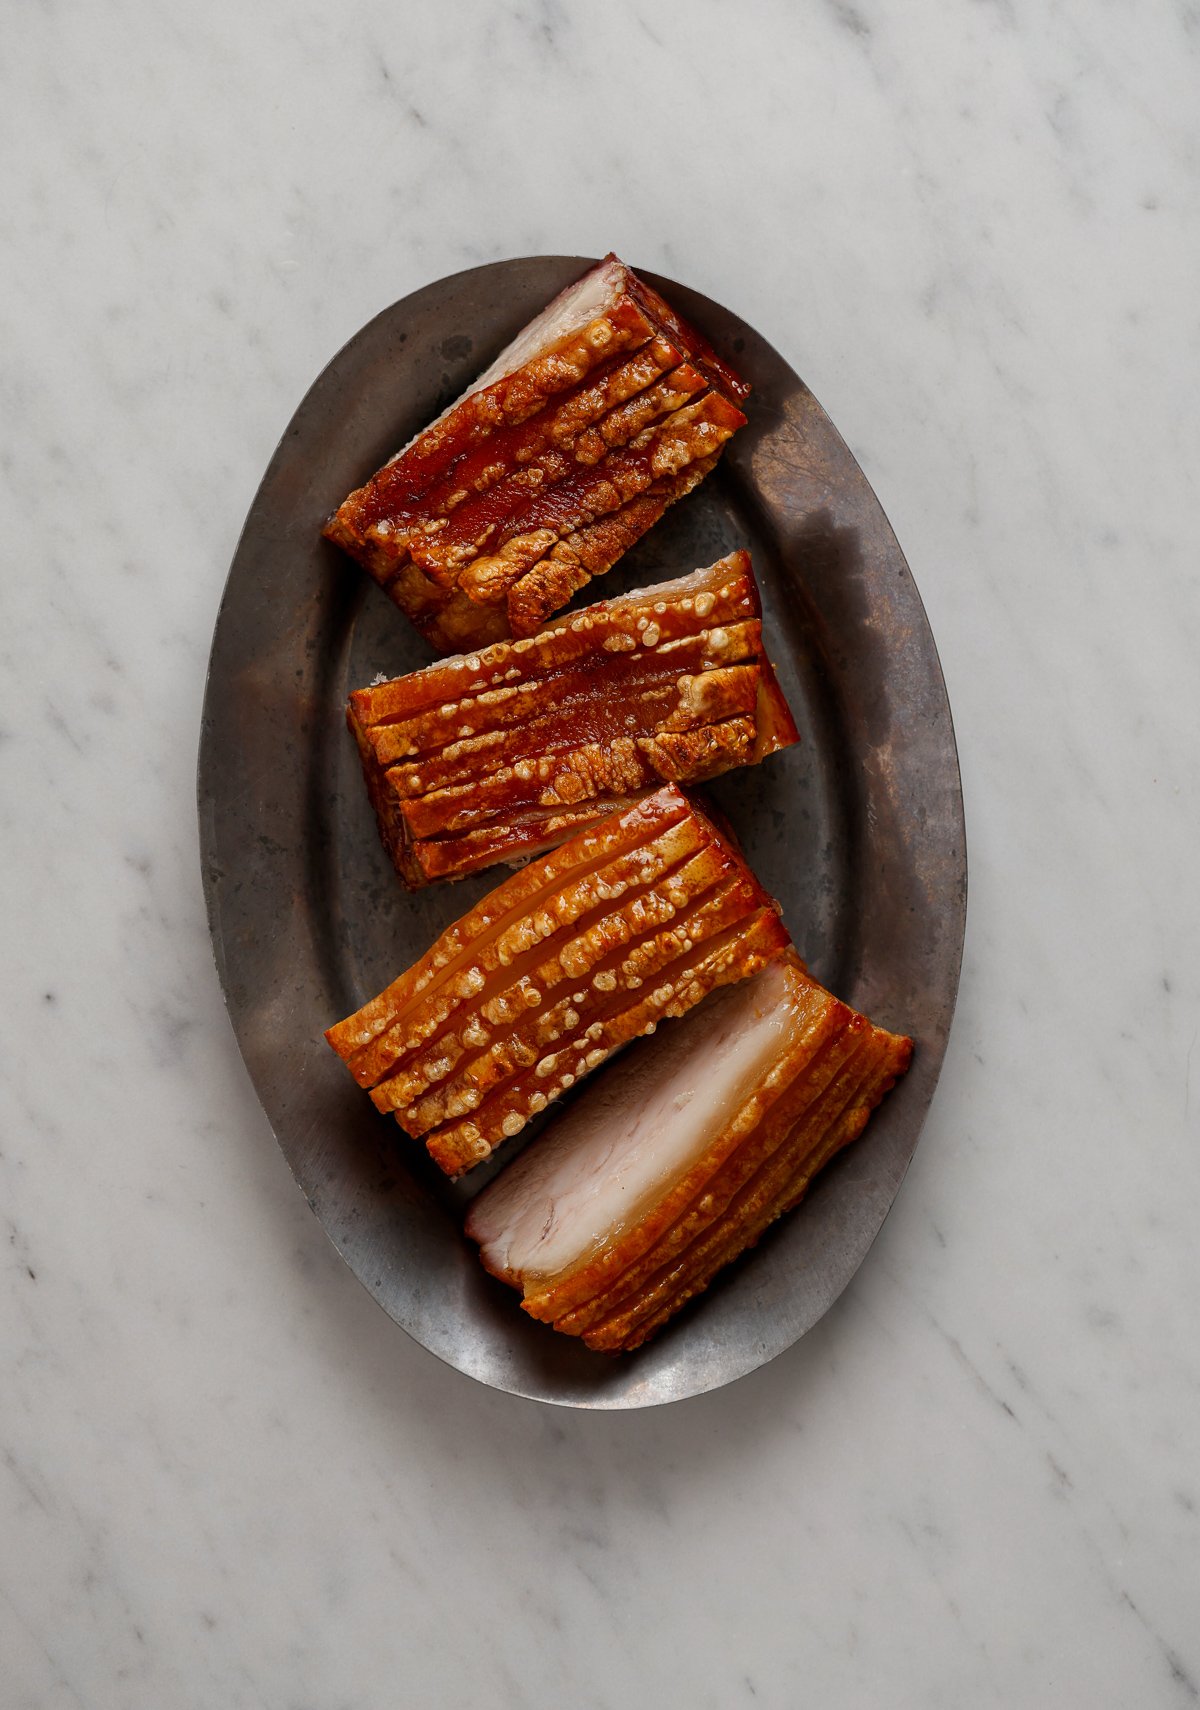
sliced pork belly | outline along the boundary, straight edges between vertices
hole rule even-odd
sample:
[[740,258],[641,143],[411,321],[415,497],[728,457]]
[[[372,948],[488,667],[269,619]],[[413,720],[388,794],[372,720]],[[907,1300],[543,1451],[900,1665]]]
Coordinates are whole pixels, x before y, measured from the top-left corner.
[[743,423],[747,385],[668,304],[613,255],[553,301],[448,410],[339,507],[324,532],[365,566],[439,651],[483,646],[504,636],[530,634],[592,576],[602,573],[713,466],[725,442]]
[[791,949],[753,979],[718,995],[644,1044],[589,1089],[551,1130],[512,1164],[472,1203],[465,1226],[489,1271],[522,1291],[525,1311],[598,1349],[617,1351],[637,1347],[801,1198],[818,1169],[863,1130],[871,1111],[908,1065],[912,1042],[876,1027],[818,986]]
[[739,551],[702,571],[587,608],[530,639],[499,644],[354,693],[347,710],[382,835],[400,874],[411,888],[538,852],[668,780],[691,785],[766,756],[797,740],[795,727],[763,648],[759,598],[748,554]]
[[450,1176],[469,1169],[630,1040],[655,1030],[659,1020],[684,1014],[713,990],[756,973],[789,944],[776,909],[735,848],[694,802],[672,784],[601,821],[508,878],[441,936],[425,956],[378,996],[325,1035],[381,1111],[389,1111]]

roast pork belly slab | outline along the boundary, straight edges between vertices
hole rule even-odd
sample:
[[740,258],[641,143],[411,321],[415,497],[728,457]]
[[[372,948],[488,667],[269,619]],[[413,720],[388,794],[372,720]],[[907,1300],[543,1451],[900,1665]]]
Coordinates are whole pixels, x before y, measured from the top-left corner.
[[741,407],[750,389],[706,341],[625,265],[611,255],[548,306],[454,405],[341,504],[324,532],[362,563],[439,651],[484,646],[499,638],[531,634],[593,576],[603,573],[673,504],[710,471],[727,439],[746,421]]
[[508,878],[438,938],[427,954],[374,999],[325,1035],[381,1111],[392,1112],[406,1133],[422,1140],[446,1174],[459,1175],[479,1162],[627,1042],[690,1010],[712,991],[757,972],[789,945],[776,908],[747,867],[738,849],[677,786],[670,785],[613,814]]
[[693,785],[794,743],[798,734],[763,647],[758,593],[747,552],[737,552],[704,570],[586,608],[526,640],[504,642],[353,693],[347,711],[383,839],[404,881],[414,889],[436,878],[460,876],[498,861],[522,859],[553,845],[666,781]]
[[791,949],[754,978],[715,997],[639,1046],[585,1092],[552,1129],[498,1176],[471,1205],[466,1227],[489,1271],[522,1291],[525,1311],[599,1350],[624,1351],[640,1345],[802,1197],[816,1172],[841,1148],[861,1134],[874,1107],[909,1065],[912,1042],[873,1025],[812,980]]

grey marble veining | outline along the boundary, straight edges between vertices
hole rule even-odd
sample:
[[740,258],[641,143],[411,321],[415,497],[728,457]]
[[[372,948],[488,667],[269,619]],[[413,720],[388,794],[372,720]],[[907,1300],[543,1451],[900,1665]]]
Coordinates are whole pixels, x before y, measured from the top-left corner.
[[[1200,1019],[1198,583],[1195,518],[1200,29],[1187,5],[778,3],[205,8],[59,4],[23,9],[3,52],[0,314],[0,479],[7,546],[0,639],[0,814],[5,932],[1,1066],[0,1701],[21,1710],[161,1705],[714,1706],[1190,1705],[1200,1697],[1194,1612],[1200,1538],[1200,1349],[1196,1332]],[[327,356],[377,309],[436,276],[499,255],[608,249],[734,305],[807,379],[863,462],[908,554],[939,642],[960,738],[971,854],[971,908],[960,1010],[933,1116],[895,1210],[853,1289],[798,1349],[729,1391],[646,1416],[567,1416],[482,1391],[407,1343],[338,1263],[288,1177],[238,1061],[211,966],[196,866],[193,771],[204,662],[226,564],[273,440]]]

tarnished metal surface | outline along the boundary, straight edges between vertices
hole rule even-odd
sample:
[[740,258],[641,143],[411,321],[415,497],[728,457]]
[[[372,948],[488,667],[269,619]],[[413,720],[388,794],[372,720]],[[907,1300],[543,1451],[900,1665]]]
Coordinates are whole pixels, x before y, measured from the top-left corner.
[[459,1232],[463,1201],[489,1178],[487,1166],[455,1187],[356,1088],[321,1033],[392,979],[497,876],[405,894],[378,839],[343,712],[348,690],[427,662],[425,646],[366,576],[318,534],[323,517],[487,364],[506,340],[588,264],[580,258],[538,257],[479,267],[425,288],[380,314],[341,351],[304,398],[265,474],[234,558],[214,635],[199,757],[200,844],[214,950],[234,1030],[270,1122],[300,1185],[345,1261],[395,1320],[439,1357],[491,1386],[567,1405],[617,1409],[657,1404],[716,1388],[763,1364],[807,1332],[848,1283],[882,1223],[913,1152],[940,1071],[956,994],[965,918],[966,871],[960,783],[948,703],[932,637],[907,564],[864,475],[811,393],[772,348],[732,313],[669,280],[652,280],[754,382],[749,421],[714,476],[665,518],[590,598],[707,563],[736,546],[750,546],[763,591],[769,647],[803,736],[800,746],[712,787],[815,974],[847,1001],[917,1042],[913,1067],[855,1144],[823,1176],[806,1202],[644,1351],[613,1360],[524,1318],[512,1293],[487,1278]]

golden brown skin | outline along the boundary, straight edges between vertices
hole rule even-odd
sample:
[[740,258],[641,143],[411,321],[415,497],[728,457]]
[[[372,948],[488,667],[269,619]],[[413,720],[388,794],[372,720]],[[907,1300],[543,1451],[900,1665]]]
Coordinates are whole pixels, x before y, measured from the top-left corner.
[[459,1175],[479,1162],[629,1040],[654,1029],[660,1020],[683,1014],[709,992],[760,970],[789,943],[776,909],[735,848],[690,798],[672,784],[602,821],[507,879],[440,937],[427,954],[375,999],[327,1032],[327,1038],[380,1110],[391,1111],[449,1175]]
[[709,473],[728,439],[743,423],[747,384],[643,281],[610,256],[602,266],[616,270],[617,295],[605,310],[486,387],[467,396],[346,499],[323,529],[326,536],[360,561],[438,651],[448,652],[534,632],[593,576],[604,573],[674,503]]
[[538,563],[506,590],[505,609],[509,628],[515,637],[532,636],[592,578],[606,573],[653,525],[669,507],[692,491],[716,465],[716,455],[692,463],[677,474],[661,477],[642,493],[610,513],[558,540]]
[[802,1198],[814,1176],[836,1152],[861,1134],[873,1109],[910,1064],[912,1041],[875,1026],[813,982],[793,949],[784,956],[794,1013],[787,1049],[746,1095],[735,1115],[711,1138],[682,1177],[667,1186],[657,1202],[561,1274],[549,1277],[495,1272],[523,1292],[524,1310],[564,1333],[580,1336],[592,1348],[616,1352],[638,1347]]
[[739,552],[691,576],[590,607],[530,638],[503,644],[353,693],[347,709],[383,840],[409,888],[538,852],[666,781],[695,784],[784,748],[798,737],[763,647],[759,601],[748,554]]

